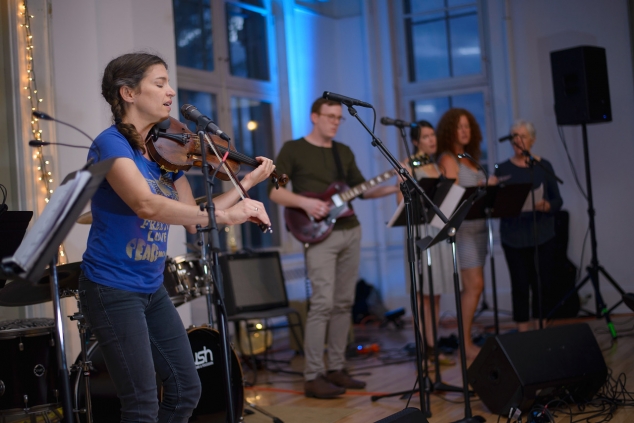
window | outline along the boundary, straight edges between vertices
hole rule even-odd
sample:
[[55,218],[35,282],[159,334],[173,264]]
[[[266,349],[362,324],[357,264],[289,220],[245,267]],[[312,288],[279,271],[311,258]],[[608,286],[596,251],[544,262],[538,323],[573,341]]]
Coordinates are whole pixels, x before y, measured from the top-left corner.
[[[474,116],[480,127],[483,138],[487,132],[487,125],[486,123],[484,94],[481,92],[474,93],[436,97],[412,101],[412,115],[416,121],[421,120],[426,120],[435,125],[436,125],[443,113],[451,108],[462,108],[470,111]],[[488,150],[486,140],[483,140],[481,147],[482,155],[480,159],[485,164],[488,159]]]
[[[275,157],[274,142],[276,132],[272,114],[278,103],[277,80],[271,69],[272,38],[273,34],[270,0],[173,0],[179,104],[193,104],[204,115],[209,117],[232,138],[231,142],[237,151],[253,159],[257,156]],[[239,248],[259,248],[279,245],[279,228],[274,228],[273,234],[263,234],[256,225],[246,224],[235,228]],[[270,203],[266,191],[266,183],[262,182],[248,193],[250,197],[264,203],[272,222],[277,222],[277,207]],[[201,176],[192,169],[188,174],[191,186],[203,192],[194,192],[195,197],[205,195]],[[231,182],[216,185],[215,190],[233,189]],[[240,177],[253,168],[243,164],[240,171]],[[189,128],[195,132],[195,123],[187,122]]]
[[491,125],[488,97],[489,87],[481,29],[482,2],[476,0],[402,0],[402,7],[398,18],[399,37],[403,60],[402,67],[405,71],[400,83],[400,94],[403,106],[402,113],[407,119],[416,120],[424,119],[436,125],[443,113],[450,108],[457,107],[469,110],[479,123],[483,136],[481,161],[485,164],[489,159],[489,145]]

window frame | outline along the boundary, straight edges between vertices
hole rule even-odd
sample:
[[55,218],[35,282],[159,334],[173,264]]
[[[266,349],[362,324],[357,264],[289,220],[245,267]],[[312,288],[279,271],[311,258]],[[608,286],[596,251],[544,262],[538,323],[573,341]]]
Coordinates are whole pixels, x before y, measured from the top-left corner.
[[[396,7],[392,18],[394,26],[392,33],[396,53],[397,81],[397,92],[396,97],[399,116],[404,116],[411,120],[415,119],[411,105],[412,101],[482,92],[484,101],[486,130],[482,135],[487,148],[487,159],[485,164],[490,170],[498,157],[493,140],[495,125],[492,97],[492,84],[490,80],[491,71],[488,50],[488,38],[485,30],[487,11],[485,2],[481,0],[475,1],[478,11],[478,23],[479,41],[482,61],[480,74],[449,77],[431,80],[410,82],[407,49],[407,42],[406,27],[403,20],[410,16],[417,16],[418,14],[404,15],[403,10],[403,4],[401,0],[398,8]],[[461,6],[455,9],[465,7]]]
[[[271,155],[274,156],[277,145],[275,141],[281,137],[281,122],[274,116],[279,116],[280,110],[280,90],[277,72],[278,68],[277,47],[275,40],[277,36],[271,0],[262,0],[266,7],[262,8],[234,0],[209,0],[211,8],[212,30],[214,57],[214,66],[212,71],[176,65],[176,71],[179,89],[208,93],[216,96],[218,126],[232,138],[234,139],[231,102],[232,97],[245,98],[271,104],[272,115],[271,128]],[[237,6],[264,15],[266,20],[269,77],[268,81],[252,79],[231,75],[229,60],[228,30],[226,21],[227,5]],[[240,226],[235,226],[232,234],[237,240],[237,249],[242,248],[242,232]],[[272,243],[273,248],[280,247],[282,241],[279,236],[275,236]],[[223,191],[234,189],[231,182],[223,182]],[[280,220],[276,212],[269,211],[274,224]],[[241,166],[240,177],[252,169],[247,166]],[[181,103],[179,98],[179,108]]]

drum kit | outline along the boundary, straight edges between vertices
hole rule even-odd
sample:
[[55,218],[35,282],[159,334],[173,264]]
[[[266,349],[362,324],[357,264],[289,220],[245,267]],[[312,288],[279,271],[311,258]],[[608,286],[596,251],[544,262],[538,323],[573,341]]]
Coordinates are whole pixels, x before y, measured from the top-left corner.
[[[29,318],[0,322],[0,422],[5,423],[6,416],[27,415],[34,423],[36,415],[48,422],[52,413],[61,419],[60,385],[54,334],[55,330],[54,320],[46,318]],[[98,342],[89,335],[89,329],[79,311],[68,318],[78,323],[82,351],[70,369],[73,410],[77,422],[95,423],[120,421],[120,404],[105,364]],[[221,341],[219,332],[207,325],[190,327],[187,332],[194,357],[203,356],[205,362],[197,367],[202,386],[202,395],[192,417],[195,421],[216,422],[225,422],[227,417],[226,390],[223,382],[223,369],[219,362],[221,356]],[[178,306],[206,293],[203,270],[199,254],[193,253],[165,260],[164,285],[174,305]],[[0,291],[0,306],[24,306],[52,301],[48,271],[34,284],[20,280],[9,282]],[[235,352],[231,348],[231,393],[233,400],[233,421],[240,421],[244,410],[244,392],[242,368]],[[75,297],[80,311],[78,285],[80,270],[80,262],[57,266],[60,297]],[[85,213],[78,220],[82,223],[92,223]],[[161,395],[160,381],[157,380],[159,399]]]

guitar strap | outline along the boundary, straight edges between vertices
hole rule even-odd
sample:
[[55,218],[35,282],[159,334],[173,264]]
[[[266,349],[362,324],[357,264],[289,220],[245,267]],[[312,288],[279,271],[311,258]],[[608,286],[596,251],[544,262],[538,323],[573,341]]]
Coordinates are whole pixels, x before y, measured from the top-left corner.
[[346,182],[345,175],[343,169],[343,168],[337,147],[337,143],[333,139],[332,144],[332,148],[333,156],[337,169],[338,174],[337,176],[338,180],[342,182]]

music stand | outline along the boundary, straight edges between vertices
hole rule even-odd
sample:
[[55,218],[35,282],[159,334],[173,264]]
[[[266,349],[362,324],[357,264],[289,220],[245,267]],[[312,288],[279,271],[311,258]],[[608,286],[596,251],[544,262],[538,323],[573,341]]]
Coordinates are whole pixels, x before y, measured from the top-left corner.
[[422,251],[448,238],[452,246],[453,264],[454,274],[453,274],[459,336],[459,342],[463,389],[463,393],[465,400],[465,417],[454,423],[465,423],[484,422],[483,418],[479,416],[473,416],[471,411],[468,385],[464,328],[462,320],[462,314],[459,279],[455,241],[455,237],[461,224],[466,217],[475,201],[486,194],[484,190],[474,190],[461,204],[438,234],[434,237],[428,236],[423,239],[416,242],[417,245]]
[[[3,241],[0,245],[0,261],[5,257],[10,256],[16,251],[23,239],[30,221],[33,215],[33,211],[7,211],[0,215],[0,237]],[[0,288],[3,288],[7,280],[0,276]]]
[[[442,383],[440,368],[436,317],[435,308],[431,258],[431,252],[427,248],[427,268],[430,302],[430,311],[432,326],[432,336],[434,340],[434,360],[435,382],[429,384],[434,391],[462,392],[461,388]],[[440,178],[420,178],[418,183],[438,207],[442,209],[441,205],[449,192],[456,179]],[[406,212],[404,206],[404,202],[401,202],[387,225],[388,227],[399,226],[406,226],[407,222]],[[423,210],[415,219],[414,224],[420,225],[421,224],[425,225],[425,235],[428,235],[428,228],[434,216],[434,210],[423,205]],[[422,295],[423,289],[422,266],[419,265],[419,291]],[[423,325],[423,337],[426,337],[425,324],[424,306],[421,306],[422,311],[421,318]],[[400,392],[396,394],[373,396],[372,399],[374,401],[387,396],[401,395],[404,393]],[[426,362],[424,368],[426,379],[428,376]],[[417,258],[420,262],[420,256],[418,253]]]
[[[94,194],[110,169],[114,159],[109,159],[98,163],[85,170],[89,173],[87,183],[82,187],[78,187],[75,196],[71,196],[64,206],[65,212],[53,221],[54,225],[45,235],[37,232],[35,225],[22,242],[32,242],[35,237],[43,236],[41,249],[39,254],[31,259],[18,263],[15,256],[4,258],[0,266],[3,272],[8,278],[22,280],[31,283],[36,283],[44,272],[47,264],[50,266],[51,294],[53,301],[56,329],[55,333],[58,365],[62,383],[61,395],[65,423],[73,423],[73,409],[71,404],[70,385],[64,342],[56,266],[57,252],[59,247],[76,221],[85,206]],[[83,170],[68,174],[60,186],[86,175]],[[56,197],[54,193],[46,207],[57,206],[54,202],[68,199]],[[39,218],[44,219],[46,208]]]
[[[499,336],[499,326],[496,282],[495,261],[493,251],[493,241],[492,218],[500,218],[515,217],[519,215],[532,187],[532,183],[525,183],[523,184],[515,184],[487,186],[485,195],[480,199],[474,203],[466,217],[465,220],[479,219],[483,218],[487,221],[492,290],[495,334]],[[479,187],[468,187],[462,197],[467,198],[471,193],[483,188]],[[487,309],[486,300],[483,292],[483,306],[478,314]]]

